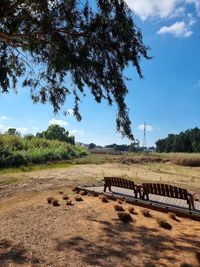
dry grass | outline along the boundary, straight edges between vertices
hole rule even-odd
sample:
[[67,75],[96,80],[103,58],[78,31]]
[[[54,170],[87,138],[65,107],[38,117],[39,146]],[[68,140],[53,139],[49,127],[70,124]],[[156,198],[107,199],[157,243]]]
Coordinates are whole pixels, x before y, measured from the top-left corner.
[[198,167],[200,167],[200,154],[178,154],[174,156],[172,156],[171,161],[172,163],[183,166]]
[[117,211],[124,211],[124,208],[120,205],[116,205],[118,204],[114,205],[114,209]]

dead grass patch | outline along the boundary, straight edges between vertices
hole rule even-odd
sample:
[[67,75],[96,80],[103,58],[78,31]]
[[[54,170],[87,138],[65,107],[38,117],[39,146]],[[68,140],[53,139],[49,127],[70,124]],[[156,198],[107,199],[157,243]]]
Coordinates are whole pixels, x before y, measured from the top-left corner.
[[196,250],[195,253],[197,261],[200,263],[200,250]]

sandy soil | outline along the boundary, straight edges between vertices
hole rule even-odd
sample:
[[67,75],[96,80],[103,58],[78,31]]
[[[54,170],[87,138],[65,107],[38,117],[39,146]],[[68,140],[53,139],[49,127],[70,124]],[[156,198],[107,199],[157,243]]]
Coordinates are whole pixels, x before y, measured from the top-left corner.
[[[118,220],[116,212],[113,208],[114,202],[104,203],[98,198],[90,196],[84,196],[84,201],[80,202],[73,201],[74,205],[72,206],[66,206],[64,201],[57,191],[34,193],[24,194],[19,197],[15,196],[8,199],[1,200],[0,205],[1,221],[0,236],[0,267],[21,266],[46,266],[50,267],[79,266],[123,266],[127,267],[132,266],[175,266],[180,266],[180,263],[185,262],[189,263],[193,266],[198,267],[198,263],[195,257],[195,252],[200,246],[200,223],[187,219],[180,218],[176,221],[170,219],[167,214],[151,211],[152,217],[148,218],[144,217],[141,213],[141,208],[135,206],[135,213],[133,216],[133,222],[129,224],[124,224]],[[158,217],[165,218],[172,226],[172,230],[168,230],[160,228],[155,219]],[[47,204],[46,197],[51,195],[59,198],[61,206],[57,207]],[[65,190],[74,201],[74,196],[69,190]],[[124,203],[123,206],[126,210],[129,204]]]
[[[190,263],[194,267],[200,266],[195,255],[196,251],[200,249],[200,223],[188,219],[178,218],[178,222],[168,218],[167,214],[151,211],[152,217],[146,218],[141,213],[141,208],[135,206],[135,213],[132,217],[134,222],[126,225],[118,220],[116,212],[113,208],[114,202],[104,203],[98,198],[84,195],[84,202],[74,202],[74,194],[71,190],[72,186],[79,184],[101,183],[103,175],[116,175],[133,178],[138,181],[151,179],[155,180],[170,181],[183,186],[187,183],[190,188],[199,190],[199,170],[196,168],[192,170],[183,167],[175,169],[171,164],[167,167],[160,165],[130,166],[115,164],[104,164],[102,165],[81,165],[63,169],[58,169],[1,175],[0,180],[16,177],[21,178],[23,182],[16,185],[7,185],[1,186],[0,195],[0,267],[20,266],[25,267],[44,267],[93,266],[140,267],[162,266],[177,267],[184,262]],[[157,216],[166,219],[172,226],[171,230],[162,229],[158,226],[156,220]],[[74,206],[67,206],[59,193],[60,190],[66,192],[73,201]],[[46,203],[47,196],[54,196],[58,198],[61,204],[58,208]],[[124,203],[123,206],[126,210],[129,204]]]

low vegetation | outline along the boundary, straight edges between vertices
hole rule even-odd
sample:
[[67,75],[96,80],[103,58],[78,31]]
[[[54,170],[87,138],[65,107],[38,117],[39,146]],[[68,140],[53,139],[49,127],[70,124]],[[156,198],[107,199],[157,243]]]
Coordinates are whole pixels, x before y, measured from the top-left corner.
[[31,138],[22,137],[13,135],[3,134],[0,137],[0,167],[6,168],[7,167],[16,167],[23,166],[31,164],[43,164],[47,162],[51,162],[63,160],[67,160],[84,156],[85,156],[89,153],[86,149],[68,143],[55,140],[47,140],[43,138],[38,138],[34,137],[30,139]]

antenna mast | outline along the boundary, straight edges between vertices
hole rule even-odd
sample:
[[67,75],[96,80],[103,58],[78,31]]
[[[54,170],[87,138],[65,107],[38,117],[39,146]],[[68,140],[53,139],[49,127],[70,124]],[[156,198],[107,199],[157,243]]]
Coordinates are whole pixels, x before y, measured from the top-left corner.
[[146,142],[146,122],[144,122],[144,131],[143,144],[143,148],[146,150],[147,147],[145,146],[147,145]]

